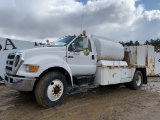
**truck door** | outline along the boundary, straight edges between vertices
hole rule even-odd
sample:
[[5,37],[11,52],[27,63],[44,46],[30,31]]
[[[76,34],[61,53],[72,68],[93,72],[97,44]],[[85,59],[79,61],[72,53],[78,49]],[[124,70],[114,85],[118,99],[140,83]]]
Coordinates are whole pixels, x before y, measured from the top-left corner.
[[96,68],[96,61],[94,53],[91,46],[91,42],[89,40],[88,48],[90,52],[88,56],[84,55],[83,50],[83,41],[82,37],[77,37],[73,42],[69,44],[67,52],[67,62],[69,65],[71,69],[73,75],[90,75],[95,74]]

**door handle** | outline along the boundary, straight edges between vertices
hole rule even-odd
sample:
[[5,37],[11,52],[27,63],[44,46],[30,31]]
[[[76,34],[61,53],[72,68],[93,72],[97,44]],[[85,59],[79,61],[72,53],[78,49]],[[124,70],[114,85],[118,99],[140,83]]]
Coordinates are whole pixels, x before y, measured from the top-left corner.
[[94,55],[91,56],[92,60],[94,60]]
[[68,58],[73,58],[73,56],[68,56]]

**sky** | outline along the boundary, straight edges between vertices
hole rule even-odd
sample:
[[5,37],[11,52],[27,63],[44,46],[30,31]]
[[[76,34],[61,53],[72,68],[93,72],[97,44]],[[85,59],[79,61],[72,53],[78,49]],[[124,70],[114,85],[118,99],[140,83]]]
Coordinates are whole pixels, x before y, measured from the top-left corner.
[[[135,4],[140,4],[144,5],[145,9],[148,10],[160,10],[160,0],[142,0],[140,1],[139,1]],[[84,1],[85,1],[86,0],[84,0]]]
[[51,40],[51,41],[63,36],[68,35],[79,35],[81,32],[81,28],[87,30],[87,35],[89,36],[93,34],[113,39],[116,41],[128,41],[132,40],[135,41],[137,40],[143,43],[147,40],[153,39],[160,38],[160,0],[36,0],[32,1],[24,0],[0,0],[0,37],[15,39],[34,41],[43,41],[47,39]]

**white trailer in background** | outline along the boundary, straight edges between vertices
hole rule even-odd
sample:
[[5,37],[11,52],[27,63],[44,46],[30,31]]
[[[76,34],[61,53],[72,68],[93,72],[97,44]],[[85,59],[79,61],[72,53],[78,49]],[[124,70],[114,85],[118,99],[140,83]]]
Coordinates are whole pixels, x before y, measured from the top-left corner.
[[37,43],[29,41],[25,41],[12,39],[6,38],[0,38],[0,83],[1,83],[5,82],[2,80],[4,80],[5,68],[8,54],[11,53],[16,52],[23,49],[28,49],[33,48],[39,46]]

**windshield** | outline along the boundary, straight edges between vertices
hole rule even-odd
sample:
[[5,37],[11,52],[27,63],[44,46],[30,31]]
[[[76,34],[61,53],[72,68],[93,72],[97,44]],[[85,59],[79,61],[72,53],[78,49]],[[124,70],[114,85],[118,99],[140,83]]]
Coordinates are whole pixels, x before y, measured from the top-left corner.
[[66,36],[68,37],[61,38],[56,41],[52,43],[51,42],[51,46],[56,47],[60,47],[65,46],[73,40],[76,36]]

